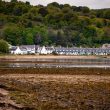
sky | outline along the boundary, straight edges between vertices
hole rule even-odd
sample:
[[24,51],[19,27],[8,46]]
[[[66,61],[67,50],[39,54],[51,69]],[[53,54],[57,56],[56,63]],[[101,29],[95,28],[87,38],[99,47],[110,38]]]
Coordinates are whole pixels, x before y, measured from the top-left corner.
[[[23,2],[28,1],[33,5],[39,5],[37,4],[46,5],[49,3],[54,2],[58,2],[60,4],[68,4],[76,6],[86,6],[92,9],[97,9],[106,8],[110,8],[110,0],[19,0],[21,1],[25,1]],[[7,1],[11,1],[9,0],[4,0]]]

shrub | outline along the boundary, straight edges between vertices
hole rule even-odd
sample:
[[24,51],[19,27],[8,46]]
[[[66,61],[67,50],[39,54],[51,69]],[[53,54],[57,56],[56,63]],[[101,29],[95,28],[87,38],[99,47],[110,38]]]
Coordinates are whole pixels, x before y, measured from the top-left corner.
[[8,53],[9,51],[9,47],[8,43],[4,40],[1,39],[0,42],[0,53]]

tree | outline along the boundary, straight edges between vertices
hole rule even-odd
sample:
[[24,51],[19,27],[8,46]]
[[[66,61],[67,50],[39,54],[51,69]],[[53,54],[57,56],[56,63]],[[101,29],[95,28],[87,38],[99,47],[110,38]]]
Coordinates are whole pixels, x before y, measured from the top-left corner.
[[83,7],[82,10],[83,13],[89,13],[90,11],[91,10],[87,7]]
[[26,1],[26,4],[29,5],[30,5],[30,2]]
[[[45,26],[35,26],[32,30],[31,32],[33,32],[33,34],[35,37],[37,33],[39,37],[40,35],[39,40],[41,41],[39,41],[41,45],[45,45],[45,41],[47,45],[48,39],[48,34],[47,27]],[[38,43],[35,41],[34,41],[34,42]],[[35,40],[35,39],[34,38],[34,40]],[[38,39],[37,38],[37,40],[38,40]]]
[[36,34],[34,38],[34,42],[36,45],[40,45],[41,41],[41,38],[40,34]]
[[90,26],[86,27],[86,28],[84,32],[84,36],[87,37],[92,37],[92,38],[97,36],[97,31],[95,26]]
[[110,10],[108,10],[104,12],[104,18],[110,19]]
[[3,35],[5,40],[9,42],[9,43],[13,45],[17,45],[21,44],[22,40],[21,42],[22,32],[22,28],[21,28],[16,25],[13,25],[13,23],[11,27],[11,24],[9,26],[5,27],[5,29],[3,31]]
[[26,39],[26,43],[29,45],[33,45],[34,44],[33,39],[33,37],[32,33],[28,33]]
[[53,2],[49,4],[48,3],[48,8],[50,6],[59,8],[60,6],[57,2]]
[[13,9],[13,14],[16,16],[21,16],[23,14],[28,12],[29,8],[29,6],[21,2],[17,4],[16,4],[14,8]]
[[17,2],[17,0],[11,0],[11,2]]
[[48,14],[48,10],[45,8],[43,7],[39,9],[38,13],[40,14],[44,17]]
[[1,39],[0,42],[0,53],[8,53],[9,52],[9,48],[8,43],[4,40]]

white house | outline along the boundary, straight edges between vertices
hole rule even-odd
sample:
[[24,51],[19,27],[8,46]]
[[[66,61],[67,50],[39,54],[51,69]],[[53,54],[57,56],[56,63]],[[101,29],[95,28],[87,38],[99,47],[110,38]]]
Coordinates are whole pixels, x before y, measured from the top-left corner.
[[21,45],[20,48],[22,51],[26,50],[27,51],[26,54],[35,54],[36,50],[35,45]]
[[47,54],[47,50],[46,50],[45,46],[43,46],[40,51],[40,54]]
[[44,47],[46,46],[41,47],[37,46],[36,51],[36,53],[41,54],[52,54],[54,50],[54,47]]
[[22,45],[20,46],[14,46],[10,49],[10,53],[13,54],[35,54],[35,45]]
[[102,48],[110,48],[110,44],[104,44],[103,43]]
[[12,46],[11,50],[10,48],[10,53],[13,54],[35,54],[35,53],[47,55],[45,54],[52,54],[54,51],[56,54],[63,55],[110,55],[110,50],[109,46],[108,48],[79,48],[75,47],[71,48],[57,47],[56,48],[52,47],[47,47],[43,46],[43,47],[32,45],[23,45],[19,46]]
[[14,46],[10,49],[10,53],[13,54],[22,54],[22,52],[19,47],[20,46]]
[[55,48],[55,53],[61,55],[110,55],[110,48]]
[[48,54],[52,54],[54,50],[54,49],[53,45],[52,47],[46,47],[47,53]]

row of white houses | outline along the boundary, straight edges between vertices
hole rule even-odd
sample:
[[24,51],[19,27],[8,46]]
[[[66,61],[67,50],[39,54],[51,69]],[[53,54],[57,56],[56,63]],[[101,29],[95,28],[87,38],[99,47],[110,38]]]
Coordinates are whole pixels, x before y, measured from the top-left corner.
[[34,45],[23,45],[19,46],[12,46],[10,49],[10,53],[13,54],[52,54],[54,50],[54,47],[46,47],[44,46],[42,47]]
[[60,55],[110,55],[110,49],[109,47],[103,48],[76,48],[78,47],[71,48],[57,47],[44,47],[46,46],[41,47],[36,45],[22,45],[20,46],[12,46],[10,50],[10,53],[13,54],[46,54],[44,55],[48,54],[52,54],[52,53]]
[[55,48],[55,53],[62,55],[110,55],[110,48],[57,48],[56,50]]
[[23,45],[21,46],[12,46],[10,49],[10,53],[13,54],[34,54],[36,50],[35,47],[35,45]]

